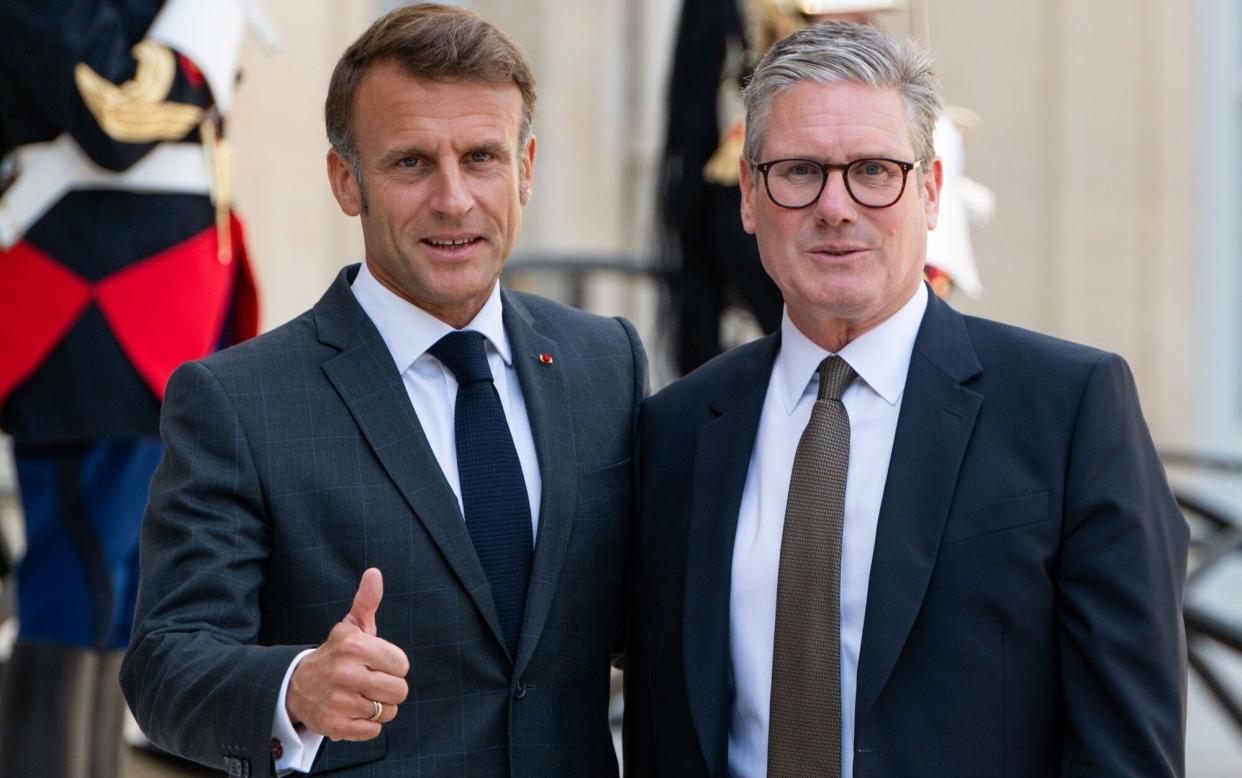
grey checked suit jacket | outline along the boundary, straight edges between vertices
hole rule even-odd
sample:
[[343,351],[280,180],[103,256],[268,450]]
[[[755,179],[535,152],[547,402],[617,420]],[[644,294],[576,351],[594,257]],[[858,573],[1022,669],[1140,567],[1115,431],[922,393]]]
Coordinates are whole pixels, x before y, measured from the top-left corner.
[[625,320],[596,317],[531,295],[503,292],[503,315],[535,440],[543,485],[539,531],[517,656],[506,652],[487,582],[451,490],[428,445],[391,355],[348,288],[357,266],[346,268],[314,309],[271,333],[177,370],[168,385],[161,424],[168,451],[153,480],[141,543],[142,576],[133,639],[122,670],[122,685],[139,722],[156,745],[239,776],[271,774],[271,725],[281,680],[296,653],[321,642],[348,610],[363,569],[376,565],[384,574],[384,598],[377,614],[378,634],[402,648],[410,658],[409,697],[377,739],[357,743],[324,741],[313,772],[375,776],[522,776],[617,775],[607,717],[610,663],[617,633],[631,504],[631,445],[645,380],[645,356],[635,331]]

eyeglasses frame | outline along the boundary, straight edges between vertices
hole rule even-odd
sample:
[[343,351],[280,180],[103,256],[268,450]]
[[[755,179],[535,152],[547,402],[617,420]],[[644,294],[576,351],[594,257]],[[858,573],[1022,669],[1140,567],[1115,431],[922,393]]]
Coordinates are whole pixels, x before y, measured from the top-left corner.
[[[767,161],[762,163],[751,161],[751,167],[762,174],[765,190],[771,202],[779,207],[791,210],[798,210],[814,205],[820,198],[828,183],[830,172],[840,169],[844,186],[851,199],[859,206],[877,210],[891,207],[901,200],[907,185],[909,173],[921,167],[923,159],[909,162],[884,157],[864,157],[844,164],[822,163],[803,158],[785,158]],[[867,161],[881,161],[896,164],[902,172],[902,184],[895,198],[887,205],[871,205],[861,202],[850,187],[847,171],[851,166]],[[804,162],[820,167],[822,174],[821,185],[816,195],[806,204],[799,206],[788,206],[778,201],[772,194],[768,179],[768,172],[773,166],[784,162]]]

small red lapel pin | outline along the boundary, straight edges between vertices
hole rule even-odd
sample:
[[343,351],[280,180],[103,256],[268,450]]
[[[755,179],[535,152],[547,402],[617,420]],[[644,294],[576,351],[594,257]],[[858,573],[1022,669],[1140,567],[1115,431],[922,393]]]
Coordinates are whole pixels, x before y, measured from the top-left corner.
[[551,365],[555,362],[553,356],[549,353],[541,353],[537,355],[538,361],[542,364],[547,365]]

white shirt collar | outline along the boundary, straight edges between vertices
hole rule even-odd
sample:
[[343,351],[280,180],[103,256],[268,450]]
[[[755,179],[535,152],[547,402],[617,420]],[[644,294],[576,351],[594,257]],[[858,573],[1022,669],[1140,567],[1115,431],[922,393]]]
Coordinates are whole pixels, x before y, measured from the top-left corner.
[[[839,353],[865,383],[890,405],[895,405],[903,393],[914,343],[928,302],[926,284],[921,284],[906,304],[886,320],[846,345]],[[778,389],[787,414],[792,414],[823,359],[832,354],[813,342],[793,324],[786,309],[783,314],[781,328],[781,348],[774,366],[774,379],[780,382]]]
[[[380,283],[370,272],[364,260],[350,288],[366,314],[375,325],[399,369],[403,373],[438,340],[453,330],[451,326],[395,294]],[[480,332],[501,357],[507,367],[512,364],[510,346],[503,324],[499,284],[496,284],[480,311],[463,329]]]

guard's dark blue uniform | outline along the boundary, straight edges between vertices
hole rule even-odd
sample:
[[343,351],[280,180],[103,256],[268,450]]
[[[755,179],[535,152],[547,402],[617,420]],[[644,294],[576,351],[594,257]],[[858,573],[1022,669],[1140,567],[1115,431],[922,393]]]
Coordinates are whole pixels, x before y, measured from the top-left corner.
[[[128,641],[137,586],[139,532],[150,478],[163,451],[157,428],[164,385],[176,365],[254,331],[256,309],[238,224],[228,211],[221,175],[204,148],[218,149],[222,126],[215,104],[236,67],[242,15],[234,0],[197,4],[181,0],[2,0],[0,15],[0,428],[13,437],[28,545],[17,571],[19,635],[0,689],[0,775],[117,776],[123,704],[116,678],[122,649]],[[214,59],[209,63],[191,61],[189,50]]]
[[783,302],[779,291],[763,269],[754,237],[745,233],[740,220],[740,191],[735,183],[726,185],[708,179],[703,172],[729,128],[719,124],[718,101],[722,80],[733,81],[740,90],[739,76],[744,75],[729,54],[729,49],[766,51],[767,42],[747,40],[752,31],[739,6],[754,5],[737,0],[684,0],[676,37],[667,102],[667,122],[659,207],[663,259],[667,267],[669,305],[663,313],[674,336],[674,363],[679,373],[686,374],[723,351],[720,319],[730,305],[736,304],[750,312],[762,331],[769,334],[780,326]]
[[[15,439],[19,480],[27,523],[28,549],[18,571],[20,641],[118,649],[126,645],[136,584],[138,532],[149,479],[159,458],[158,416],[164,381],[179,360],[198,358],[240,335],[255,325],[253,294],[240,245],[220,253],[216,211],[206,193],[154,192],[123,182],[67,191],[7,248],[0,246],[0,427]],[[0,155],[9,157],[7,190],[0,197],[0,219],[25,174],[18,150],[68,136],[101,171],[129,172],[164,143],[200,144],[202,121],[211,121],[212,92],[194,63],[167,47],[151,46],[149,63],[136,50],[163,3],[151,0],[8,0],[0,5]],[[153,74],[161,67],[173,70],[165,88]],[[231,241],[241,240],[234,221]]]

